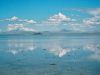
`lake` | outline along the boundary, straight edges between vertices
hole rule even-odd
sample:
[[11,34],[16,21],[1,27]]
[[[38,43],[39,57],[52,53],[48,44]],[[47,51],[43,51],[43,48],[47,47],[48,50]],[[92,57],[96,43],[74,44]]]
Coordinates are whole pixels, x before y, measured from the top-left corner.
[[54,34],[56,35],[31,35],[27,36],[23,35],[23,36],[14,35],[10,36],[8,35],[4,35],[0,36],[0,75],[100,75],[100,35],[66,35],[68,34],[62,35],[58,35]]

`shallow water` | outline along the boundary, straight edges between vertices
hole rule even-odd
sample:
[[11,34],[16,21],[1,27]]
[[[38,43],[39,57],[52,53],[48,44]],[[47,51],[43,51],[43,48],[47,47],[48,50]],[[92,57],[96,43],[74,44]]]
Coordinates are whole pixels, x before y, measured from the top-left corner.
[[99,75],[100,73],[100,35],[91,35],[87,36],[77,35],[52,35],[54,36],[46,35],[34,35],[30,36],[0,36],[0,75]]

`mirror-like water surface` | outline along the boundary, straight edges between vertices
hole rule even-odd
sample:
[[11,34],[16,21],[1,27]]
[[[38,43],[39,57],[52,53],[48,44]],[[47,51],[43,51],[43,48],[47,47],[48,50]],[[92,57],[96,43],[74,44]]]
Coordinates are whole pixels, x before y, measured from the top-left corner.
[[55,35],[51,36],[47,35],[48,36],[38,35],[34,35],[32,36],[0,36],[0,75],[99,75],[100,73],[100,36],[98,35],[85,36],[76,35],[78,36],[73,35],[75,36],[60,35],[62,36]]

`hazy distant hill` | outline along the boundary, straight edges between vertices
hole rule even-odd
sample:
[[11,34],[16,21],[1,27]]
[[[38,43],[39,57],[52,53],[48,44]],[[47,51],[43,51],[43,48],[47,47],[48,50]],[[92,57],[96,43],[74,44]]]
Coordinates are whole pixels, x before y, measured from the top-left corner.
[[29,31],[15,30],[3,32],[0,32],[0,35],[100,35],[100,32],[75,32],[63,29],[59,31],[44,31],[40,32],[39,31],[37,32],[33,31]]

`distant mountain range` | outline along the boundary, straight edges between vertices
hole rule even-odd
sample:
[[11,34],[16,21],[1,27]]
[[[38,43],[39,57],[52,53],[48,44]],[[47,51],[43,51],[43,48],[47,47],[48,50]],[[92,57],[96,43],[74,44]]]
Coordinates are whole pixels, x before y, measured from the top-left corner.
[[64,29],[57,31],[40,31],[42,32],[38,31],[23,31],[18,29],[16,30],[9,31],[1,32],[0,31],[0,35],[41,35],[45,34],[43,35],[47,34],[45,35],[50,34],[59,34],[57,35],[62,34],[67,34],[72,35],[81,34],[86,35],[87,34],[96,35],[100,35],[100,32],[80,32],[68,30]]

